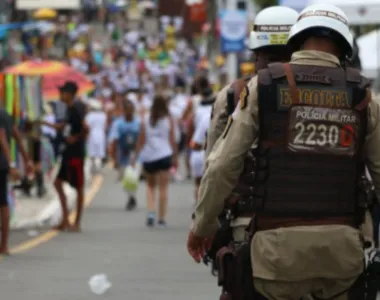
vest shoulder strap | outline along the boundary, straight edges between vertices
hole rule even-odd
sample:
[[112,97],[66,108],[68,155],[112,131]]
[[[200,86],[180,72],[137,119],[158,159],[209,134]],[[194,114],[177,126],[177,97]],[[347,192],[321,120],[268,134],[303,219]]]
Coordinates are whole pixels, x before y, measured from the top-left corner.
[[359,70],[354,68],[349,68],[349,67],[345,69],[346,73],[346,79],[347,83],[352,83],[354,86],[354,95],[356,96],[356,100],[358,100],[354,104],[355,109],[360,111],[365,109],[368,105],[371,100],[371,94],[369,90],[370,85],[370,81],[368,79],[361,75]]
[[359,70],[354,68],[347,68],[346,71],[346,77],[348,82],[352,82],[356,83],[358,88],[365,89],[369,88],[371,84],[370,80],[365,77],[361,75]]
[[259,86],[262,85],[270,85],[272,82],[272,77],[270,72],[269,69],[263,69],[259,71],[258,72],[257,74],[258,78],[258,82]]
[[362,78],[362,77],[359,70],[352,68],[348,68],[350,67],[346,68],[346,80],[347,82],[359,84],[361,82]]
[[242,78],[237,80],[232,83],[231,88],[233,89],[234,93],[234,99],[235,107],[239,101],[241,92],[242,92],[247,82],[250,78],[251,77],[245,77],[247,78]]
[[273,79],[277,79],[282,78],[286,76],[285,70],[283,64],[284,63],[278,62],[274,62],[276,63],[272,63],[268,64],[268,69],[270,74]]

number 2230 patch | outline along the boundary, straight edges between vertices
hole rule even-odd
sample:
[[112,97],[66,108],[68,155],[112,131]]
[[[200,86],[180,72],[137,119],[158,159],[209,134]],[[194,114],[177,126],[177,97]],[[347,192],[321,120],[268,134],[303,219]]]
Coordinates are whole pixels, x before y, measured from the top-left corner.
[[289,112],[289,117],[287,137],[287,148],[289,152],[306,153],[323,154],[334,155],[353,156],[357,153],[360,134],[360,117],[357,112],[349,109],[333,109],[321,107],[303,106],[293,106]]

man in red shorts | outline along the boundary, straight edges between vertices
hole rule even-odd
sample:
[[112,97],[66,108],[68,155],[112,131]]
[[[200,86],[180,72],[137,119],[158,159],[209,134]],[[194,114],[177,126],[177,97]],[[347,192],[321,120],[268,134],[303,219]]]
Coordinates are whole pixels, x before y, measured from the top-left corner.
[[[54,127],[58,130],[62,130],[65,141],[61,150],[62,156],[61,166],[54,184],[60,199],[62,210],[62,221],[56,228],[57,230],[79,232],[84,202],[84,169],[85,147],[85,142],[88,129],[85,123],[86,108],[84,103],[76,100],[76,95],[78,88],[75,82],[67,81],[64,85],[59,88],[61,101],[67,105],[67,109],[65,122],[58,124],[52,124],[45,122],[41,122],[45,125]],[[66,196],[63,189],[63,182],[69,183],[77,191],[77,214],[75,222],[72,226],[69,222],[69,214]]]

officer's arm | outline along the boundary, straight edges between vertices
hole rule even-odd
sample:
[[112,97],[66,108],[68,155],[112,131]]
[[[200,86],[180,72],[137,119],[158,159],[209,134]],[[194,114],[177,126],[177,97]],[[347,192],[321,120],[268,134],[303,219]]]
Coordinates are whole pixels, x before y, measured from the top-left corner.
[[212,150],[215,144],[218,139],[222,134],[224,130],[228,120],[228,113],[226,108],[227,104],[227,92],[230,86],[228,85],[219,92],[214,103],[212,113],[211,120],[209,128],[207,132],[206,153],[206,157],[208,157]]
[[257,79],[255,76],[248,84],[250,93],[240,101],[221,138],[222,139],[219,145],[210,155],[208,161],[209,164],[202,179],[199,194],[199,201],[196,207],[195,218],[193,225],[193,233],[198,236],[212,236],[219,227],[218,219],[218,215],[222,212],[225,200],[230,194],[236,184],[237,180],[243,169],[243,164],[247,152],[251,147],[257,135],[258,130]]
[[380,202],[380,123],[380,101],[372,99],[368,106],[368,132],[366,138],[364,153],[366,158],[367,167],[372,178],[375,188],[376,195]]

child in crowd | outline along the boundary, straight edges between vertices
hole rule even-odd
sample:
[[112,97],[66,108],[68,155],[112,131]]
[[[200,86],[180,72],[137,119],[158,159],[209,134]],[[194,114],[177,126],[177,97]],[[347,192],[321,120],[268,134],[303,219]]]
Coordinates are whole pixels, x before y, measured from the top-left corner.
[[[125,100],[124,105],[124,113],[123,117],[117,120],[115,126],[115,146],[113,147],[118,153],[114,155],[117,161],[117,165],[119,168],[119,178],[121,179],[123,175],[125,169],[130,163],[131,155],[135,148],[139,134],[140,130],[140,122],[139,118],[135,114],[135,107],[133,103],[129,100]],[[135,193],[132,192],[128,192],[128,200],[126,206],[126,210],[130,211],[134,209],[137,205]]]

